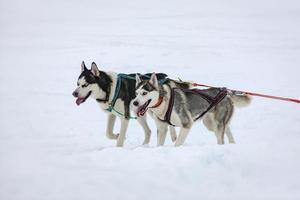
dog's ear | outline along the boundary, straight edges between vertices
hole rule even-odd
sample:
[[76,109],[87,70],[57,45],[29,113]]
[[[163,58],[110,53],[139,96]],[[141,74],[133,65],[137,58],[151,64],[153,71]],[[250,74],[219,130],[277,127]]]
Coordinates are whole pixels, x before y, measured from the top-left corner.
[[138,86],[141,81],[139,74],[136,74],[136,88]]
[[155,73],[156,72],[153,72],[149,81],[149,83],[153,85],[157,90],[158,88],[158,82],[157,77]]
[[85,65],[84,61],[82,61],[81,66],[81,72],[88,70]]
[[92,72],[94,76],[99,76],[100,74],[100,72],[95,62],[93,62],[91,66],[91,72]]

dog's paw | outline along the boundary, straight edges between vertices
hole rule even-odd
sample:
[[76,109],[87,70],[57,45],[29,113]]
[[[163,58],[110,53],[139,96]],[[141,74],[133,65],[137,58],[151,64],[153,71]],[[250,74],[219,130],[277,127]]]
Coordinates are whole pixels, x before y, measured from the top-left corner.
[[109,137],[107,138],[114,140],[118,139],[119,135],[120,134],[111,134],[106,136]]
[[112,135],[115,137],[112,139],[118,139],[119,135],[119,133]]
[[148,145],[150,141],[150,138],[145,138],[142,144],[143,145]]
[[143,143],[142,146],[142,147],[149,148],[151,146],[147,143],[148,144]]

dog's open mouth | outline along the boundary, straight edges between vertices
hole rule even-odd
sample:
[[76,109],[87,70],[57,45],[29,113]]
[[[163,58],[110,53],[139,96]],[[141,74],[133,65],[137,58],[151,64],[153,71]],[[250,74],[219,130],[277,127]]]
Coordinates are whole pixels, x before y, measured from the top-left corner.
[[150,105],[151,99],[149,99],[146,103],[139,107],[138,110],[137,115],[140,116],[144,116],[144,115],[146,112],[148,108],[149,103]]
[[90,96],[92,92],[90,91],[87,95],[86,97],[79,97],[76,99],[76,103],[78,106],[82,103],[84,103],[89,96]]

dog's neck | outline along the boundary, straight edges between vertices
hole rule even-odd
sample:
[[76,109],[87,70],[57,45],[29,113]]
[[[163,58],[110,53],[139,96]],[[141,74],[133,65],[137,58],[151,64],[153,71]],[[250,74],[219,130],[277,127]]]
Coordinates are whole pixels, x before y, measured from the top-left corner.
[[114,72],[107,72],[107,73],[110,77],[112,81],[110,88],[110,95],[109,93],[108,98],[109,96],[107,104],[108,106],[113,99],[116,91],[115,92],[116,88],[116,87],[118,79],[118,74]]
[[117,73],[113,72],[104,72],[111,80],[109,87],[107,91],[105,91],[105,95],[101,95],[101,92],[100,92],[93,97],[96,99],[96,100],[100,105],[103,109],[107,109],[114,96],[115,92],[115,90],[117,82]]
[[[170,87],[165,84],[163,84],[163,85],[159,87],[159,94],[160,98],[163,98],[162,102],[157,106],[152,108],[149,108],[159,119],[164,120],[164,117],[168,109],[170,97]],[[159,100],[158,98],[157,102]]]

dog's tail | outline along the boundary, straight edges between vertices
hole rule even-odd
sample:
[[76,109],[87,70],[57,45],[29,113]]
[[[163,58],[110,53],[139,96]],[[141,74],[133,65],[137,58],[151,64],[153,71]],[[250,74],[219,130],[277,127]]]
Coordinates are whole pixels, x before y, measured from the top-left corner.
[[248,106],[251,102],[252,99],[250,95],[237,91],[229,90],[228,92],[235,106],[240,107],[244,107]]

